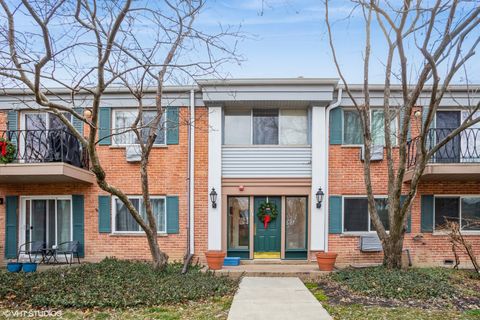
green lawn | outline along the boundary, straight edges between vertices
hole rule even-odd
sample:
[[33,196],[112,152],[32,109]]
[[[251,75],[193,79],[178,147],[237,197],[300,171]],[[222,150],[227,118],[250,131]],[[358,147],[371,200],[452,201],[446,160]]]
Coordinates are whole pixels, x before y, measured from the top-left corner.
[[194,301],[202,301],[212,298],[233,295],[239,282],[226,277],[215,276],[212,272],[202,272],[199,267],[192,267],[187,274],[181,275],[182,264],[170,264],[165,271],[154,270],[149,263],[106,259],[99,263],[82,265],[74,268],[64,267],[29,274],[21,273],[8,273],[4,270],[0,272],[0,304],[7,307],[21,305],[36,307],[63,308],[129,308],[176,304]]
[[[74,320],[89,319],[101,320],[112,319],[123,319],[127,320],[132,319],[151,319],[174,320],[186,319],[187,320],[193,319],[204,320],[217,319],[221,320],[227,318],[233,296],[224,296],[226,297],[212,298],[202,301],[192,301],[187,303],[172,305],[156,306],[136,308],[120,308],[116,309],[112,308],[74,309],[66,309],[62,310],[61,318]],[[14,311],[16,309],[10,309],[0,308],[0,319],[3,319],[4,312]]]
[[475,319],[480,319],[480,314],[470,311],[438,310],[428,310],[416,308],[400,307],[371,307],[354,304],[346,306],[338,305],[333,306],[328,304],[324,306],[330,314],[336,319],[351,320],[363,319],[367,320],[382,320],[386,319],[407,320],[449,320],[462,319],[466,320]]
[[414,268],[403,271],[396,271],[388,270],[382,267],[358,269],[345,269],[334,273],[318,283],[306,283],[306,285],[332,316],[338,320],[363,319],[367,320],[386,319],[416,319],[423,320],[466,319],[480,319],[480,277],[473,272],[464,270],[460,271],[442,268]]
[[8,273],[4,270],[0,270],[0,318],[18,318],[18,312],[41,312],[45,310],[59,311],[63,319],[226,319],[233,297],[238,285],[238,280],[217,276],[210,272],[204,272],[197,266],[192,266],[187,274],[181,275],[182,264],[170,264],[165,271],[154,270],[149,263],[106,259],[99,263],[91,264],[83,264],[74,268],[64,267],[29,274],[21,273]]

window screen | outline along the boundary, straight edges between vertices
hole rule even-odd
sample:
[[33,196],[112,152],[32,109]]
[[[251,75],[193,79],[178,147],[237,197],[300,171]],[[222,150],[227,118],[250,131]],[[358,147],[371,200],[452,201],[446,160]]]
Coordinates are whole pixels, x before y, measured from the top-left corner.
[[279,140],[278,127],[278,117],[279,113],[278,109],[253,109],[253,143],[260,145],[274,145],[278,144]]
[[448,219],[452,221],[458,222],[459,214],[459,209],[460,197],[435,197],[435,227],[438,228],[444,225]]
[[361,231],[368,232],[369,215],[368,214],[368,204],[367,199],[363,198],[345,198],[344,205],[344,232],[356,232]]

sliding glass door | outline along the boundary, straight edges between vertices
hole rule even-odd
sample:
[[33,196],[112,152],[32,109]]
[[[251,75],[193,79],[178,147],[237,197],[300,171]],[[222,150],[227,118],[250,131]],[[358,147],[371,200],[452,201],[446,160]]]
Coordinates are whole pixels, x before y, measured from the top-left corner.
[[20,244],[24,242],[39,241],[44,243],[48,248],[59,244],[63,242],[72,240],[72,216],[71,199],[62,197],[56,198],[38,197],[25,197],[22,203],[22,222],[23,227],[20,231],[20,235],[22,240]]

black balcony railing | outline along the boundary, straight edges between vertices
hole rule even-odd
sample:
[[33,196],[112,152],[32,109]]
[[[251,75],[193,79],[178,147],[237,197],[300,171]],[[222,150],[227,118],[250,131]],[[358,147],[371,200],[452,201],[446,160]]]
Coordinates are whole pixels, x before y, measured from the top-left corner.
[[[456,136],[442,147],[429,159],[428,163],[480,163],[480,128],[469,128],[466,129]],[[435,128],[428,131],[426,139],[426,147],[428,151],[448,136],[454,129],[440,128]],[[416,165],[417,159],[417,152],[420,141],[420,137],[416,137],[407,142],[407,165],[409,168]]]
[[43,163],[60,162],[67,163],[80,168],[89,169],[89,164],[88,155],[82,147],[78,139],[71,133],[63,129],[57,129],[53,130],[16,130],[0,131],[0,137],[15,144],[15,151],[12,162],[17,163]]

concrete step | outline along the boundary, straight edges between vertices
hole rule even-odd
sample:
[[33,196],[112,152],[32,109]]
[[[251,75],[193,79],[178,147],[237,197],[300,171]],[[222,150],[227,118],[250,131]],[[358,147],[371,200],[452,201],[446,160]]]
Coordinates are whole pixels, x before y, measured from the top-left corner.
[[218,275],[226,275],[234,278],[238,278],[243,276],[256,277],[297,277],[305,281],[315,281],[329,274],[331,272],[320,271],[317,265],[312,263],[305,264],[243,264],[239,266],[225,266],[220,270],[214,271]]
[[252,260],[240,260],[240,264],[243,265],[253,265],[251,264],[260,265],[266,264],[269,265],[277,265],[275,264],[282,265],[300,265],[309,264],[313,263],[306,260],[291,260],[271,259],[254,259]]

